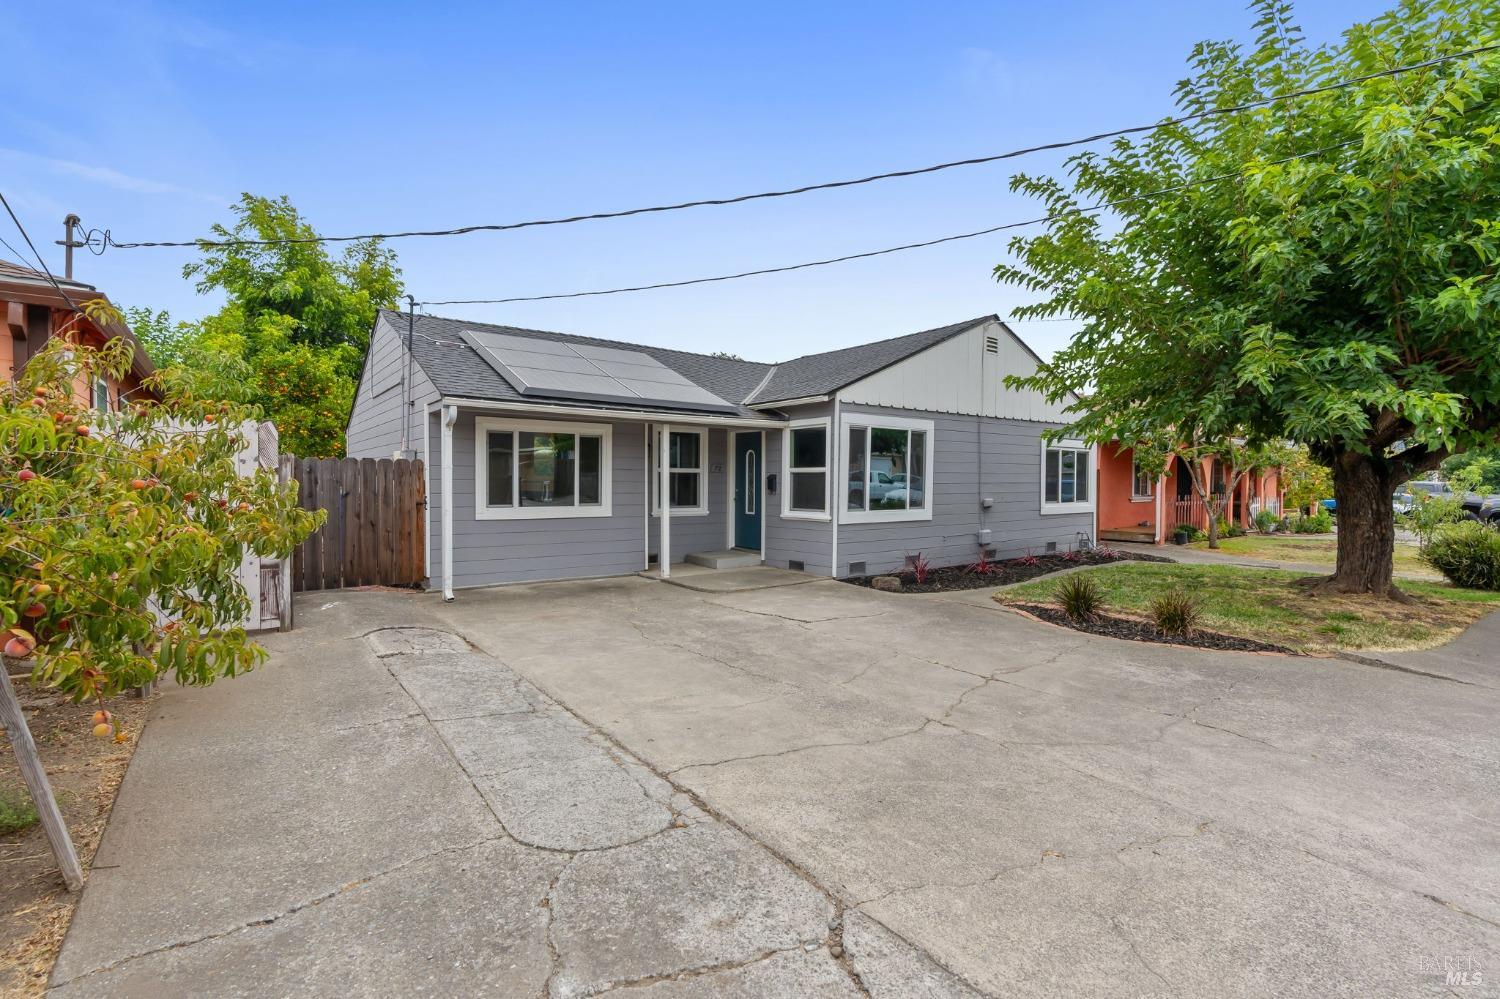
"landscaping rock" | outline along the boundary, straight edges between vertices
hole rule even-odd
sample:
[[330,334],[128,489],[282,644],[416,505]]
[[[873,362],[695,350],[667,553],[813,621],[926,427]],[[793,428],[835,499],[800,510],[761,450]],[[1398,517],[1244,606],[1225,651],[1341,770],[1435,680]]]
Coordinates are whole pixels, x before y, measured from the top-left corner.
[[899,592],[903,589],[903,585],[900,579],[894,576],[879,576],[870,581],[870,586],[875,589],[887,592]]

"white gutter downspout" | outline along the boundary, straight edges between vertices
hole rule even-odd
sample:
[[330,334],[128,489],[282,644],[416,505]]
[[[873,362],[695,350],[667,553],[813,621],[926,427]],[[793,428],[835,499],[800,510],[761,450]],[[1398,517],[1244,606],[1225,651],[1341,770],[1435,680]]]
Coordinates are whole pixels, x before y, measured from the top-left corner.
[[452,444],[453,428],[457,418],[457,407],[445,406],[442,411],[440,448],[441,454],[441,518],[442,586],[444,602],[454,601],[453,582],[453,477],[452,472],[453,450]]
[[836,469],[843,469],[838,463],[839,443],[842,439],[841,414],[841,399],[836,395],[833,403],[832,431],[828,445],[828,463],[826,476],[829,511],[832,531],[830,576],[835,579],[839,578],[838,565],[839,507],[834,486]]
[[[665,580],[670,578],[671,553],[670,538],[670,515],[671,499],[669,486],[670,448],[671,424],[662,424],[659,430],[660,436],[656,457],[659,477],[657,494],[660,506],[659,573],[661,579]],[[700,482],[700,488],[707,484]]]
[[649,571],[649,534],[651,485],[652,471],[650,459],[653,451],[652,438],[654,431],[654,424],[648,422],[643,425],[644,429],[643,472],[643,571]]

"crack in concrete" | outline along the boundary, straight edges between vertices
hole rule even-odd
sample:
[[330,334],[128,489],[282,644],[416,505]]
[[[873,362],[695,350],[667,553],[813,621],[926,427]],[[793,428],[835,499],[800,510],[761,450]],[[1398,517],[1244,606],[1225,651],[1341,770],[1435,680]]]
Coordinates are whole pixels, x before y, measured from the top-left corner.
[[550,882],[539,906],[546,910],[546,919],[543,936],[549,955],[549,972],[543,983],[541,991],[541,999],[548,999],[551,995],[551,985],[562,966],[562,957],[553,937],[554,914],[552,897],[560,881],[575,859],[577,855],[569,857],[559,869]]
[[792,747],[784,750],[734,757],[716,761],[686,764],[664,772],[666,778],[686,770],[717,767],[731,763],[751,760],[775,758],[816,749],[869,746],[917,734],[930,725],[936,723],[938,719],[926,718],[921,724],[913,728],[867,740],[828,742]]
[[763,950],[748,958],[736,959],[669,972],[659,973],[638,978],[607,982],[603,986],[576,993],[580,998],[648,987],[664,982],[689,980],[710,975],[740,970],[760,963],[782,954],[805,951],[804,946],[800,943],[788,947]]
[[647,625],[632,618],[627,621],[636,631],[642,640],[649,644],[664,646],[680,650],[759,680],[783,686],[795,691],[804,692],[797,685],[777,677],[761,673],[725,659],[710,654],[692,646],[667,639],[648,635],[645,630]]
[[1180,994],[1170,981],[1149,963],[1140,952],[1136,943],[1125,931],[1119,920],[1118,916],[1110,915],[1110,925],[1119,939],[1123,941],[1140,966],[1148,973],[1157,979],[1168,991],[1174,995]]
[[367,728],[376,727],[423,716],[420,711],[392,716],[354,725],[339,727],[331,731],[336,734],[351,732]]
[[49,989],[59,989],[89,977],[116,970],[125,965],[160,953],[189,947],[219,939],[252,929],[273,924],[289,916],[324,903],[382,879],[397,874],[410,867],[445,854],[475,850],[487,843],[500,841],[506,837],[487,837],[461,845],[445,847],[414,857],[388,868],[363,876],[324,893],[294,904],[272,915],[247,921],[228,928],[156,946],[125,956],[51,984]]

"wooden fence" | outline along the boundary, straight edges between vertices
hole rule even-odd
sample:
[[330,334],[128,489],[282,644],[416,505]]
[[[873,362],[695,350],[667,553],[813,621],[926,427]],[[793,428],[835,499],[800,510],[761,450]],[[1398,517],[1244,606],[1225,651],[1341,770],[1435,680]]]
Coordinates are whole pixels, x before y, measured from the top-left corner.
[[294,590],[305,591],[364,585],[417,585],[425,579],[424,482],[421,460],[289,458],[290,474],[298,482],[301,507],[328,511],[325,524],[295,551],[292,569]]

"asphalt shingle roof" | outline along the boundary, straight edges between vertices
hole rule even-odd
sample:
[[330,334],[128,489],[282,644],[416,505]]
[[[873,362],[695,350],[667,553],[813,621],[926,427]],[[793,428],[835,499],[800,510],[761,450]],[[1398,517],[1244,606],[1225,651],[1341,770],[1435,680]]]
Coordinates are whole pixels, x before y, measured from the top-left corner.
[[[591,337],[423,315],[416,316],[412,344],[414,358],[442,395],[491,400],[522,400],[522,396],[462,339],[462,331],[496,332],[569,343],[583,343],[641,351],[738,408],[739,416],[764,416],[748,407],[749,403],[764,405],[803,397],[825,395],[995,317],[990,316],[868,344],[800,357],[779,365]],[[379,317],[397,337],[406,338],[407,315],[382,309]],[[600,403],[601,408],[630,408]]]

